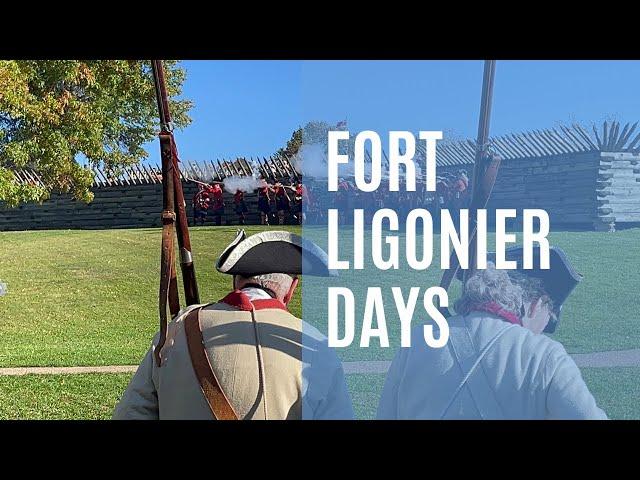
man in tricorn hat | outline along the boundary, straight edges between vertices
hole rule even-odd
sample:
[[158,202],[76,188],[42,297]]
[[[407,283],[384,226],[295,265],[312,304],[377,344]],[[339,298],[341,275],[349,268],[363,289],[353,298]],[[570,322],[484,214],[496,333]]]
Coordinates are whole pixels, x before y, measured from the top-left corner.
[[[478,271],[468,279],[461,297],[455,304],[456,315],[449,318],[449,339],[445,348],[433,349],[420,342],[399,350],[389,370],[378,409],[378,417],[385,419],[607,419],[606,414],[597,406],[582,377],[579,369],[560,343],[541,333],[554,331],[558,324],[562,305],[582,278],[572,267],[563,251],[558,248],[550,248],[550,269],[522,270],[523,248],[515,247],[506,251],[506,260],[516,260],[519,270],[496,270],[494,264],[496,254],[489,254],[488,268]],[[534,250],[534,265],[539,265],[539,248]],[[414,332],[413,338],[420,338],[422,332]]]
[[218,271],[232,276],[233,291],[217,303],[191,306],[181,311],[169,325],[167,338],[160,352],[160,367],[154,360],[154,349],[158,342],[158,334],[112,415],[116,419],[350,419],[353,413],[341,363],[318,330],[289,313],[287,306],[295,291],[299,275],[333,276],[334,272],[329,270],[325,252],[312,242],[286,231],[266,231],[247,237],[244,231],[239,231],[237,237],[223,252],[216,265]]

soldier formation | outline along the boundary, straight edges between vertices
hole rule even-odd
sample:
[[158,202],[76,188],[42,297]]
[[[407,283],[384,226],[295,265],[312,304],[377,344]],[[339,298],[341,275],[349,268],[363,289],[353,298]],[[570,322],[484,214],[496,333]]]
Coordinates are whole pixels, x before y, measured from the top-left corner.
[[[260,215],[260,224],[267,225],[301,224],[305,215],[302,202],[308,203],[309,199],[306,187],[300,182],[291,181],[287,185],[279,181],[272,185],[263,180],[263,185],[250,192],[238,189],[233,193],[233,209],[238,225],[245,225],[250,210],[245,199],[247,192],[258,196],[257,209]],[[208,184],[198,181],[198,190],[192,200],[195,225],[205,225],[207,218],[212,217],[215,225],[221,225],[224,218],[226,224],[232,224],[235,219],[225,214],[225,203],[223,189],[219,183]]]
[[326,213],[328,208],[336,208],[340,211],[339,224],[347,224],[352,222],[351,216],[354,209],[363,209],[365,213],[365,223],[369,223],[375,211],[385,208],[393,209],[401,218],[412,209],[423,208],[430,211],[434,219],[438,222],[440,210],[447,209],[452,212],[468,207],[470,202],[470,183],[466,170],[460,170],[454,174],[447,173],[437,177],[436,192],[428,192],[425,184],[419,184],[416,192],[405,192],[402,184],[397,192],[389,190],[388,185],[373,192],[361,192],[349,179],[341,178],[338,185],[338,191],[334,193],[328,193],[325,184],[315,182],[309,184],[306,211],[306,222],[312,224],[327,224]]
[[306,186],[301,181],[278,182],[271,184],[264,181],[261,186],[250,192],[237,189],[233,194],[233,211],[235,218],[225,212],[225,202],[222,184],[218,182],[210,184],[198,182],[198,190],[192,200],[195,225],[205,225],[208,217],[212,217],[214,225],[231,224],[245,225],[251,210],[245,198],[246,194],[257,195],[257,209],[261,225],[301,224],[305,222],[311,224],[326,224],[326,212],[328,208],[337,208],[340,212],[340,223],[344,224],[350,221],[349,212],[362,207],[365,211],[365,217],[369,219],[375,211],[385,207],[394,210],[400,215],[416,208],[424,208],[430,211],[437,220],[440,209],[447,209],[453,212],[468,207],[470,199],[470,183],[466,170],[460,170],[455,173],[446,173],[437,177],[436,192],[427,192],[425,184],[419,184],[417,192],[393,192],[383,188],[371,193],[360,192],[349,179],[341,179],[338,191],[334,193],[327,192],[326,185],[317,181],[312,181]]

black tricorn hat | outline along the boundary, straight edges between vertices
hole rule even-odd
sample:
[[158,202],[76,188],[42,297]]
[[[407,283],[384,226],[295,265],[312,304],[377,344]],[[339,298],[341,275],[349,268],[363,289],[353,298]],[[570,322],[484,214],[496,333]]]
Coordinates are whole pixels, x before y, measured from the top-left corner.
[[[563,304],[584,276],[577,272],[562,249],[555,247],[549,247],[549,269],[540,269],[540,249],[538,245],[533,248],[533,269],[523,269],[523,246],[518,246],[505,249],[505,259],[509,261],[517,261],[517,271],[528,276],[539,278],[542,282],[545,290],[553,302],[555,319],[551,319],[544,331],[550,333],[554,332],[558,323]],[[487,252],[487,261],[495,263],[496,252]],[[462,281],[464,270],[458,269],[457,278]]]
[[236,237],[223,252],[216,263],[216,269],[222,273],[247,277],[270,273],[284,273],[292,275],[331,276],[337,276],[337,272],[328,268],[328,258],[326,253],[314,243],[295,234],[285,231],[266,231],[247,237],[245,230],[239,230]]

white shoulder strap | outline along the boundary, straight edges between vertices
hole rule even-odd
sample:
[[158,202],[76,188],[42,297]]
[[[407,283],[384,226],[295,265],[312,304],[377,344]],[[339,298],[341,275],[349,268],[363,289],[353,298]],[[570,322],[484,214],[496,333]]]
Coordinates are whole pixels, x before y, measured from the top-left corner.
[[467,372],[460,383],[457,387],[452,396],[439,418],[443,419],[458,396],[467,383],[472,383],[476,390],[476,395],[472,395],[483,419],[488,418],[502,418],[502,411],[495,397],[495,393],[487,383],[486,378],[477,376],[471,381],[473,373],[474,373],[484,357],[502,335],[508,330],[516,326],[513,324],[506,326],[496,333],[479,354],[477,355],[466,326],[463,322],[462,325],[451,327],[451,334],[449,338],[456,359],[463,372],[467,367]]

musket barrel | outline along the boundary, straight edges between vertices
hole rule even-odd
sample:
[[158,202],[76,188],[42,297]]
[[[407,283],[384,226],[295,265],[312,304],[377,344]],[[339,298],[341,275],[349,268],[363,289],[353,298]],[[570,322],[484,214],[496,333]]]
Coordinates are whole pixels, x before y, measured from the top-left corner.
[[488,140],[491,112],[494,79],[495,75],[495,60],[486,60],[484,66],[482,95],[480,109],[480,118],[479,122],[477,144],[478,142],[478,149],[477,154],[484,154]]
[[[186,305],[199,304],[199,297],[189,233],[184,196],[178,165],[177,150],[174,139],[163,65],[161,60],[151,60],[157,102],[161,125],[160,141],[161,145],[163,180],[163,212],[171,212],[167,216],[172,217],[178,242]],[[172,314],[177,313],[172,308]]]
[[156,96],[158,107],[160,120],[162,129],[170,132],[173,130],[171,117],[169,108],[168,97],[166,89],[166,84],[164,74],[164,69],[161,60],[152,60],[152,67]]
[[[484,64],[483,81],[478,132],[475,161],[473,172],[471,201],[472,207],[470,211],[472,225],[476,225],[477,209],[485,207],[496,179],[500,161],[494,158],[489,165],[485,165],[488,153],[488,143],[495,72],[496,60],[486,60]],[[476,235],[476,228],[474,227],[470,235],[469,256],[469,268],[463,272],[463,286],[471,275],[475,272],[476,256],[477,252],[475,239]]]
[[[496,60],[486,60],[484,64],[483,81],[479,118],[478,135],[476,144],[475,159],[471,187],[471,203],[469,207],[470,222],[473,226],[470,233],[469,254],[469,268],[464,273],[463,286],[469,276],[473,274],[476,261],[476,224],[477,210],[485,207],[496,179],[500,161],[499,157],[493,157],[487,163],[488,149],[488,141]],[[452,253],[450,260],[450,268],[444,272],[440,284],[441,288],[448,289],[460,265],[456,254]],[[448,314],[447,309],[441,309],[443,313]]]

